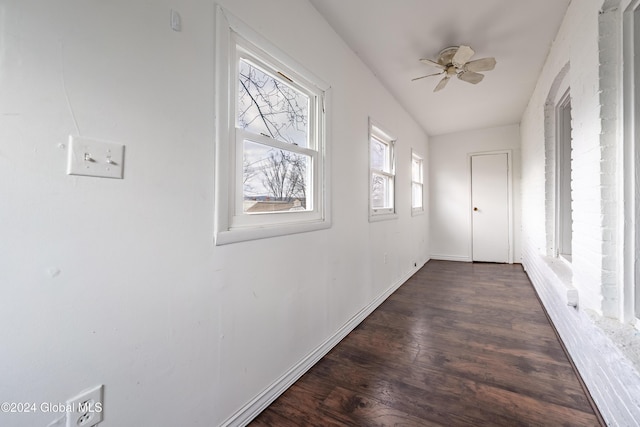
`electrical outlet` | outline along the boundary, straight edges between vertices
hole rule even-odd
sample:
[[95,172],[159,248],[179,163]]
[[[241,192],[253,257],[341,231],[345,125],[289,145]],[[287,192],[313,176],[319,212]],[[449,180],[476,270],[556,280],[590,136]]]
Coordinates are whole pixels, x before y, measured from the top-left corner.
[[85,390],[73,398],[67,400],[67,420],[66,427],[91,427],[103,421],[103,385],[99,385],[91,389]]

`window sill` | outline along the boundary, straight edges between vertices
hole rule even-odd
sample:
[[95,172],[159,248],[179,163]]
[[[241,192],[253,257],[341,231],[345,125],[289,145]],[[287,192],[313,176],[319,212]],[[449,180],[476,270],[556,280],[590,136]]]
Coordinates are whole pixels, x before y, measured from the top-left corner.
[[423,215],[425,214],[425,210],[421,209],[423,210],[412,210],[411,215],[414,216],[418,216]]
[[571,307],[577,307],[578,303],[578,290],[573,285],[573,274],[572,265],[566,260],[560,257],[543,257],[546,263],[557,279],[564,287],[561,292],[565,298],[567,305]]
[[327,220],[322,221],[288,224],[282,224],[275,226],[267,226],[247,228],[243,228],[220,231],[216,234],[215,245],[217,246],[246,241],[256,240],[261,239],[313,231],[331,228],[331,222]]
[[386,214],[379,214],[369,215],[369,222],[377,222],[389,220],[393,220],[398,218],[398,214],[396,213],[392,213]]
[[572,264],[572,256],[567,254],[560,254],[559,253],[558,258],[566,264],[571,268]]

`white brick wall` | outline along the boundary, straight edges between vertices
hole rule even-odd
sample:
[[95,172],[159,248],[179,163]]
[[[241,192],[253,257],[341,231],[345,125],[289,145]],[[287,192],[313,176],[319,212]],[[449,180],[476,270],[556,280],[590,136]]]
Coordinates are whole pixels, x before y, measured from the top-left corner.
[[617,155],[618,147],[622,142],[621,122],[620,84],[622,48],[621,41],[621,30],[622,16],[618,6],[619,1],[606,1],[602,12],[599,16],[600,100],[601,133],[600,140],[601,147],[600,168],[601,187],[600,200],[602,219],[601,243],[603,258],[601,277],[602,283],[602,311],[605,316],[617,318],[621,317],[622,280],[618,280],[623,276],[617,270],[619,260],[616,251],[618,231],[618,209],[622,206],[618,198],[621,175],[617,174],[618,166],[622,167]]
[[598,13],[601,1],[593,0],[570,5],[567,17],[560,30],[522,122],[523,182],[523,228],[529,239],[527,243],[532,244],[541,255],[550,254],[553,246],[555,172],[553,164],[555,146],[549,142],[555,137],[552,107],[545,104],[562,74],[567,63],[571,63],[568,75],[572,101],[572,151],[573,247],[574,285],[579,290],[582,306],[598,312],[602,312],[601,297],[604,225],[601,168],[603,154],[601,145],[598,39]]
[[640,426],[640,379],[637,371],[606,334],[598,328],[584,310],[580,311],[566,306],[561,295],[558,291],[561,286],[555,272],[545,260],[536,253],[524,251],[523,255],[527,261],[525,265],[532,281],[536,284],[536,289],[564,343],[587,385],[603,417],[609,426]]
[[[523,263],[543,302],[608,425],[640,425],[640,376],[638,372],[638,361],[623,355],[621,344],[599,326],[598,316],[621,318],[624,293],[621,270],[623,266],[619,240],[621,224],[621,159],[618,155],[622,143],[621,118],[622,9],[619,0],[607,0],[603,7],[603,0],[583,0],[571,3],[521,123],[522,149]],[[573,249],[572,274],[566,274],[549,255],[553,253],[555,170],[554,124],[553,109],[547,101],[553,96],[566,64],[570,64],[568,73],[572,104],[572,151]],[[566,306],[567,290],[573,286],[580,296],[578,310]]]

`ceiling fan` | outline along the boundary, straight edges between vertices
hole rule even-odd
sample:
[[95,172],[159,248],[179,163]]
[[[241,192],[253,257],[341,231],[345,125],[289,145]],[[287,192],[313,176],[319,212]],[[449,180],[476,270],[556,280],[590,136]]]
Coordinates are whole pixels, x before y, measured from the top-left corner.
[[447,47],[440,52],[436,61],[428,59],[420,59],[421,62],[443,70],[439,72],[411,79],[413,81],[437,75],[445,75],[436,86],[434,92],[442,90],[447,84],[451,77],[456,76],[460,79],[469,83],[476,84],[483,80],[484,75],[479,73],[481,71],[488,71],[493,70],[496,64],[495,58],[491,57],[468,61],[475,53],[469,46],[461,45],[459,46]]

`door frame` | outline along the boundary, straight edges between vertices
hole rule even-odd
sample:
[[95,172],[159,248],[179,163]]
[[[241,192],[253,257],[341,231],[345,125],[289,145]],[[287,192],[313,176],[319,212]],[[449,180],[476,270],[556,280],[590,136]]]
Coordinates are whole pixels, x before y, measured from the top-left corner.
[[513,169],[512,165],[513,161],[513,156],[511,148],[504,150],[497,150],[467,153],[468,160],[469,206],[468,205],[470,230],[469,241],[469,246],[470,262],[473,262],[473,196],[472,167],[472,158],[476,156],[484,155],[507,154],[507,185],[508,231],[508,257],[507,262],[513,265],[514,251],[514,241],[513,225],[514,221],[513,202]]

